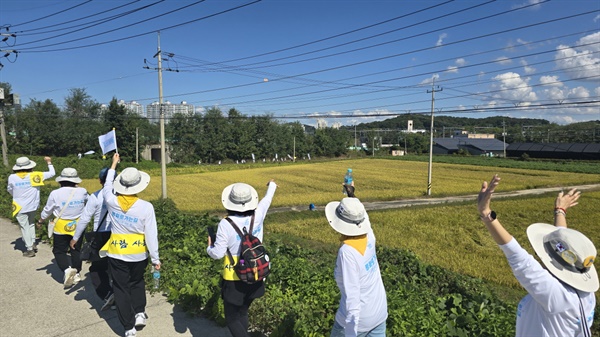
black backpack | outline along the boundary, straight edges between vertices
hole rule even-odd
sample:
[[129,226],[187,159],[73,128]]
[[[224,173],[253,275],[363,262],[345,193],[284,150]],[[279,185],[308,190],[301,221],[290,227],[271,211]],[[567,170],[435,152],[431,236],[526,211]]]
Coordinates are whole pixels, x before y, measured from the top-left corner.
[[[247,231],[245,227],[242,232],[231,219],[227,217],[225,218],[232,226],[241,238],[240,251],[240,255],[238,261],[233,267],[237,275],[241,281],[250,284],[256,283],[264,280],[270,272],[270,267],[269,258],[265,248],[257,237],[252,235],[255,216],[253,214],[250,221],[249,231]],[[232,264],[235,262],[229,249],[227,249],[228,256]]]

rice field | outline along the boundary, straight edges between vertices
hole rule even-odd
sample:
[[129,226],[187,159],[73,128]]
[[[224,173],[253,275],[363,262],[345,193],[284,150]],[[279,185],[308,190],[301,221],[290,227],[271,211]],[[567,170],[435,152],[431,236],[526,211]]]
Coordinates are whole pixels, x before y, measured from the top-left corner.
[[[275,179],[279,187],[271,207],[292,206],[308,207],[310,203],[323,207],[327,202],[341,198],[343,176],[347,168],[353,169],[357,197],[364,201],[392,200],[421,197],[425,196],[427,188],[428,163],[422,162],[414,162],[380,159],[357,159],[304,164],[261,167],[246,169],[188,174],[179,173],[171,175],[167,172],[167,193],[180,210],[202,212],[222,211],[221,192],[225,186],[237,182],[244,182],[253,185],[262,197],[266,190],[266,183],[271,179]],[[489,180],[493,174],[498,173],[503,177],[503,189],[507,191],[540,187],[565,186],[600,182],[600,169],[598,174],[569,173],[520,169],[434,163],[432,170],[432,197],[471,194],[476,193],[482,180]],[[148,200],[160,198],[162,189],[160,175],[153,175],[149,187],[139,196]],[[91,192],[99,188],[97,180],[85,180],[81,185]]]
[[[457,204],[420,207],[412,207],[390,210],[370,211],[369,216],[377,239],[378,245],[409,250],[413,252],[424,262],[443,267],[459,273],[477,277],[503,285],[514,287],[519,287],[502,252],[479,219],[475,202],[467,204]],[[552,223],[555,194],[551,193],[543,196],[524,198],[492,200],[492,207],[498,214],[498,218],[505,227],[525,249],[534,254],[526,235],[526,226],[537,222]],[[312,212],[308,211],[292,215],[278,214],[267,216],[266,224],[268,231],[300,237],[314,242],[316,246],[333,246],[339,244],[339,237],[329,226],[323,212]],[[600,243],[600,233],[597,229],[598,221],[600,217],[600,191],[583,192],[579,205],[568,210],[568,221],[569,227],[576,229],[587,235],[595,243]],[[504,177],[498,190],[505,191],[503,183],[507,182]]]

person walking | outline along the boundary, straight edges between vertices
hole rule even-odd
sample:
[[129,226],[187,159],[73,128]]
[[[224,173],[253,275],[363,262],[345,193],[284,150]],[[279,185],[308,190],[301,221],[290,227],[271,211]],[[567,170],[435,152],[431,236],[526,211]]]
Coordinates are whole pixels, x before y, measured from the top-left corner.
[[47,202],[40,215],[39,224],[43,224],[46,219],[53,215],[54,217],[50,224],[49,233],[53,235],[53,253],[60,270],[64,271],[64,275],[63,284],[64,288],[68,288],[81,280],[80,272],[82,265],[80,254],[81,242],[72,249],[69,244],[74,234],[77,222],[83,211],[88,195],[86,189],[78,186],[81,181],[75,168],[64,168],[56,179],[60,187],[50,193]]
[[148,262],[149,255],[155,270],[160,270],[159,249],[155,211],[153,206],[150,202],[140,199],[137,195],[147,187],[150,181],[150,176],[146,173],[131,167],[125,169],[115,178],[116,168],[121,156],[117,152],[113,157],[112,164],[107,174],[102,193],[108,213],[107,219],[111,224],[111,234],[109,239],[102,249],[101,256],[105,254],[108,258],[109,271],[113,279],[114,302],[116,306],[118,317],[125,330],[125,337],[136,336],[136,331],[144,328],[148,317],[145,311],[146,303],[146,297],[144,276]]
[[253,300],[263,296],[265,292],[264,280],[250,284],[241,281],[234,271],[233,266],[237,263],[240,253],[240,246],[241,238],[233,226],[237,226],[240,231],[248,231],[252,225],[252,235],[256,237],[262,242],[264,233],[264,220],[277,187],[275,181],[270,179],[265,197],[259,202],[258,194],[252,186],[244,183],[237,183],[227,186],[222,193],[222,203],[227,211],[228,216],[219,222],[215,242],[208,236],[207,254],[214,259],[221,259],[230,251],[234,261],[230,261],[229,257],[224,259],[224,264],[222,284],[222,296],[224,303],[225,321],[233,337],[249,337],[248,330],[248,311]]
[[566,215],[568,209],[578,204],[580,193],[572,188],[568,193],[560,192],[555,200],[554,207],[554,225],[539,223],[532,224],[527,229],[527,236],[536,254],[542,262],[543,266],[519,244],[503,226],[490,206],[492,196],[501,178],[495,174],[489,183],[484,181],[478,196],[478,209],[480,217],[492,237],[504,253],[515,276],[528,293],[520,302],[517,309],[516,328],[516,337],[532,336],[541,337],[559,336],[564,337],[590,337],[596,301],[595,294],[599,287],[598,274],[593,264],[597,253],[593,242],[583,234],[567,227]]
[[[93,245],[95,249],[101,249],[111,236],[111,223],[107,220],[108,211],[105,205],[101,188],[90,195],[84,209],[83,213],[78,222],[73,238],[69,243],[73,250],[84,233],[89,222],[94,218],[94,223],[92,232],[87,234],[94,238]],[[103,258],[98,260],[92,260],[89,270],[92,282],[96,293],[105,302],[100,310],[105,310],[111,306],[114,302],[114,298],[108,268],[108,259]],[[108,168],[102,168],[99,173],[99,183],[104,186],[108,172]]]
[[40,204],[40,186],[43,186],[43,181],[52,177],[55,175],[55,170],[50,157],[43,157],[48,166],[48,171],[44,172],[34,172],[33,169],[36,165],[35,162],[26,157],[18,157],[13,168],[14,173],[9,176],[7,190],[12,197],[13,213],[17,220],[21,229],[22,239],[25,245],[24,257],[34,257],[37,250],[35,224],[35,217]]
[[342,243],[338,251],[334,276],[341,293],[340,304],[335,316],[335,320],[330,337],[384,337],[386,333],[386,322],[388,315],[386,294],[376,254],[376,239],[371,227],[369,218],[363,204],[356,198],[347,197],[338,202],[331,202],[327,204],[325,211],[326,217],[331,227],[341,235],[340,239]]

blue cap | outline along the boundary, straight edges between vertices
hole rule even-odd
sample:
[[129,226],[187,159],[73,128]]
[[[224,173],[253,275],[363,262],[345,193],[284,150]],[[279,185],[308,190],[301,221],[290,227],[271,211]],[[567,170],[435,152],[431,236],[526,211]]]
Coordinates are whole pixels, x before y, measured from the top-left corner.
[[102,184],[104,184],[106,180],[109,168],[104,167],[106,168],[102,168],[99,173],[99,178]]
[[352,172],[352,169],[350,168],[349,167],[347,171],[349,172]]

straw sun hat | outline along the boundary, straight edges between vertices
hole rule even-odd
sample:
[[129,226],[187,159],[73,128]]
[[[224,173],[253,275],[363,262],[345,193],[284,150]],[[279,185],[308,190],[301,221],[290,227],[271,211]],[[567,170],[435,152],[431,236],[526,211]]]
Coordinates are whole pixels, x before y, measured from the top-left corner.
[[124,195],[133,195],[142,192],[148,185],[150,181],[150,176],[146,173],[138,170],[132,167],[128,167],[121,172],[115,179],[113,187],[114,191],[119,194]]
[[356,198],[345,198],[338,202],[332,202],[328,203],[325,209],[326,217],[332,228],[339,233],[348,236],[357,236],[366,234],[370,231],[371,227],[367,212],[366,211],[363,204]]
[[258,202],[258,194],[256,190],[251,186],[247,184],[243,183],[236,183],[228,186],[223,190],[222,195],[222,203],[225,209],[238,212],[244,212],[256,209]]
[[548,270],[558,279],[576,289],[587,292],[596,292],[599,288],[599,281],[597,272],[593,264],[597,253],[596,249],[592,241],[583,234],[575,230],[567,228],[558,228],[550,224],[536,223],[529,226],[527,230],[527,235],[536,253]]

